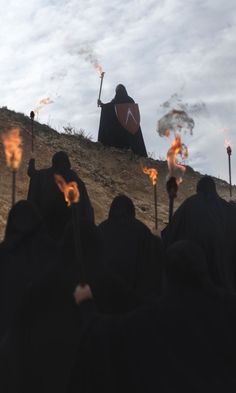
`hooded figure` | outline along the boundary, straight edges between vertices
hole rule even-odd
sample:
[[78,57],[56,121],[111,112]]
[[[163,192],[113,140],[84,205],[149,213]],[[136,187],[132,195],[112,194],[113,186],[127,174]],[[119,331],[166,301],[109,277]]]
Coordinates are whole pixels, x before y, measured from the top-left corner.
[[84,333],[79,346],[77,358],[71,378],[69,393],[76,393],[80,387],[83,392],[92,392],[97,389],[104,392],[118,392],[123,391],[144,393],[161,392],[165,393],[214,392],[220,393],[224,391],[232,393],[236,390],[235,368],[236,364],[235,327],[235,297],[225,295],[214,286],[208,275],[208,267],[204,252],[199,246],[192,242],[186,241],[180,241],[168,248],[164,270],[165,282],[163,296],[154,302],[138,308],[130,313],[126,313],[117,317],[98,314],[93,306],[93,301],[88,298],[77,307],[81,320],[81,327]]
[[104,247],[104,256],[106,267],[113,274],[121,278],[131,290],[141,297],[153,293],[160,292],[161,284],[161,275],[163,255],[162,244],[161,240],[150,232],[149,228],[140,221],[135,218],[135,208],[131,199],[124,195],[118,195],[112,202],[109,213],[109,218],[98,226],[102,236]]
[[[29,393],[33,391],[37,393],[48,393],[53,392],[66,393],[72,367],[74,363],[83,328],[80,332],[80,319],[77,308],[74,302],[73,294],[76,287],[81,280],[80,269],[81,262],[76,255],[73,228],[69,223],[68,225],[63,240],[57,265],[52,268],[44,281],[34,285],[28,293],[23,304],[18,318],[10,337],[7,342],[8,348],[7,364],[5,374],[10,373],[17,376],[12,383],[15,388],[14,392]],[[111,312],[127,311],[136,305],[136,297],[132,298],[132,294],[120,285],[120,282],[106,275],[102,261],[102,247],[98,230],[94,224],[83,222],[80,227],[80,244],[82,252],[82,262],[85,268],[86,280],[93,289],[95,301],[100,310]],[[0,390],[4,392],[10,391],[1,385],[5,380],[0,380]],[[100,363],[102,364],[103,353],[100,353]],[[1,350],[0,346],[0,368],[1,366]]]
[[136,154],[140,156],[147,157],[147,154],[140,126],[140,117],[137,104],[135,104],[133,99],[129,97],[125,87],[120,83],[116,88],[116,92],[115,96],[110,103],[104,104],[99,101],[99,105],[101,106],[101,113],[98,137],[98,141],[107,146],[112,146],[123,149],[131,149]]
[[57,250],[55,245],[47,235],[40,216],[35,206],[30,201],[19,201],[11,209],[8,217],[4,240],[0,246],[0,292],[1,296],[0,303],[1,324],[0,331],[0,336],[4,335],[14,322],[15,317],[21,306],[24,297],[27,291],[36,283],[42,281],[47,274],[51,267],[57,260]]
[[94,214],[84,182],[81,180],[71,168],[70,160],[65,152],[61,151],[54,154],[52,158],[52,165],[50,168],[46,169],[30,171],[31,176],[28,194],[28,199],[37,205],[50,234],[55,240],[60,240],[63,234],[66,224],[71,218],[71,209],[68,208],[64,198],[64,194],[60,190],[55,182],[54,175],[58,174],[62,176],[66,182],[74,181],[77,183],[80,195],[80,199],[77,205],[77,213],[80,220],[94,221]]
[[224,200],[218,196],[214,181],[210,176],[205,176],[197,183],[197,193],[184,201],[182,205],[178,208],[167,227],[163,230],[162,235],[164,242],[167,246],[179,240],[192,240],[201,246],[205,252],[208,265],[208,271],[211,278],[216,285],[229,290],[233,290],[235,285],[233,271],[233,256],[232,243],[229,236],[230,228],[229,220],[230,210],[230,205]]

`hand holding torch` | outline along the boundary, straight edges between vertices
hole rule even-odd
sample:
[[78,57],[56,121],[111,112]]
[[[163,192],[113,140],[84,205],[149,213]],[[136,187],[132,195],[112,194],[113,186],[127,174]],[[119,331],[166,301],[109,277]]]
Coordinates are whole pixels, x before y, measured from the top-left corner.
[[81,240],[80,225],[78,217],[77,204],[80,198],[80,192],[79,194],[78,184],[74,181],[67,183],[61,175],[57,174],[54,175],[55,181],[59,188],[64,194],[65,201],[67,202],[67,206],[71,208],[72,212],[73,229],[74,237],[75,249],[75,253],[76,259],[79,264],[80,278],[80,284],[83,285],[86,283],[85,274],[85,270],[83,261],[82,248]]

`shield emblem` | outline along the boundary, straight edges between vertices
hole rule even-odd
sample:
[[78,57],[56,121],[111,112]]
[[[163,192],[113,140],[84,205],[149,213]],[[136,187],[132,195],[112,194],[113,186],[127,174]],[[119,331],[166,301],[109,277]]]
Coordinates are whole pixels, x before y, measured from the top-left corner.
[[122,104],[116,104],[115,107],[115,111],[119,122],[122,126],[124,128],[132,134],[136,134],[139,128],[140,124],[140,114],[138,104],[134,103],[126,103]]

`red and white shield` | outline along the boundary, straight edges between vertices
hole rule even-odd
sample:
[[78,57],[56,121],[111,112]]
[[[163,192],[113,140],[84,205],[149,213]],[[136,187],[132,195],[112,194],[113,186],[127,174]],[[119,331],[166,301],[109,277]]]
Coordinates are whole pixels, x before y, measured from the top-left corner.
[[115,107],[115,111],[119,122],[122,126],[123,127],[132,134],[136,134],[139,128],[140,124],[140,114],[138,104],[134,103],[126,103],[122,104],[116,104]]

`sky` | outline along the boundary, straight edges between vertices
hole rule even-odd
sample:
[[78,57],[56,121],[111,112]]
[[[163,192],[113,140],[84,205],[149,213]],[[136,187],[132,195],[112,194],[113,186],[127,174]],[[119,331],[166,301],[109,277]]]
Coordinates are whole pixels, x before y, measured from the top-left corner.
[[101,64],[105,73],[101,100],[106,103],[113,98],[116,85],[122,83],[126,86],[128,93],[139,105],[141,116],[141,126],[146,146],[150,156],[157,159],[165,159],[172,140],[157,133],[157,122],[166,113],[180,104],[188,110],[195,123],[193,134],[187,133],[182,135],[183,142],[188,146],[189,157],[186,163],[198,171],[228,180],[228,161],[224,140],[230,140],[232,147],[232,166],[233,182],[236,183],[236,112],[236,0],[127,0],[123,2],[119,0],[27,0],[0,0],[1,17],[0,38],[0,84],[1,88],[0,105],[27,115],[36,108],[41,99],[49,97],[52,103],[44,107],[37,116],[38,121],[47,124],[61,132],[64,127],[71,126],[78,130],[83,128],[96,142],[101,109],[97,107],[97,102],[100,80],[99,75],[95,68],[96,63]]

